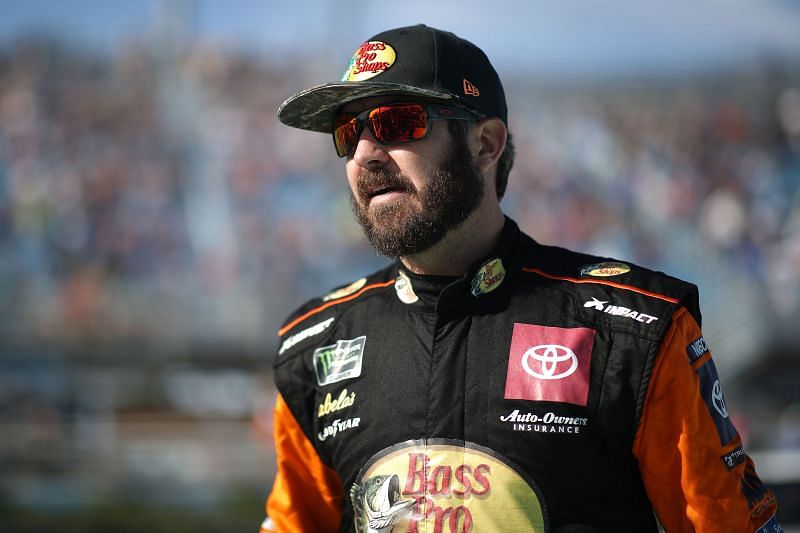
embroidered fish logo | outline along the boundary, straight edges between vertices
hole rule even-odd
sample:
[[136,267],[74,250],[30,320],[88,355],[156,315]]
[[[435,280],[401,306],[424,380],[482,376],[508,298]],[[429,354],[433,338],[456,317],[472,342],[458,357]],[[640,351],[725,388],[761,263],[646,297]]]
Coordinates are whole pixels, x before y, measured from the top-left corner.
[[360,484],[355,484],[351,487],[350,494],[354,509],[356,524],[356,531],[360,533],[389,533],[395,524],[410,514],[414,499],[404,500],[400,499],[398,474],[380,475],[366,479]]

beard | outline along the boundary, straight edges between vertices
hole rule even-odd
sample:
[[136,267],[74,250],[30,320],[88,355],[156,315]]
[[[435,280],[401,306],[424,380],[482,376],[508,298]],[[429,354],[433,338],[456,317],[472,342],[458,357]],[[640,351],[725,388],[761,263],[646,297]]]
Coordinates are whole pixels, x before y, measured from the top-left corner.
[[[356,185],[357,195],[351,195],[353,211],[372,247],[379,253],[388,257],[408,256],[424,252],[443,239],[447,233],[461,225],[480,205],[484,192],[483,177],[472,157],[465,138],[455,136],[446,157],[428,178],[426,184],[417,191],[410,179],[401,173],[392,173],[382,169],[362,169],[358,176]],[[370,192],[377,188],[395,190],[403,193],[402,198],[383,205],[369,206]]]

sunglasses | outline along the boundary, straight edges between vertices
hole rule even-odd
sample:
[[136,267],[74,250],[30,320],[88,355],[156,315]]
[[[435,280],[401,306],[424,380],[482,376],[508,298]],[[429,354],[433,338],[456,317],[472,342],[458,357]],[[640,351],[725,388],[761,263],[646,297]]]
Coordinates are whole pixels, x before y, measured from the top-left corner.
[[478,118],[476,114],[462,108],[436,104],[408,103],[395,103],[380,106],[357,113],[342,113],[335,120],[332,134],[337,155],[343,157],[354,152],[366,124],[376,141],[382,145],[405,143],[426,138],[433,120],[474,120]]

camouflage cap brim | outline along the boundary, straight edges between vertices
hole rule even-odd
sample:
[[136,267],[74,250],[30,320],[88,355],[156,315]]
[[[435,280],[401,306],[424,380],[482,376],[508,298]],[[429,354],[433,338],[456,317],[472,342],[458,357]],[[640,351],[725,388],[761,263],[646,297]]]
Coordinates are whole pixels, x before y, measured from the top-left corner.
[[342,105],[359,99],[376,96],[391,95],[419,97],[440,100],[451,100],[454,96],[447,92],[433,90],[395,83],[367,82],[333,82],[309,88],[298,93],[286,100],[278,109],[278,119],[286,125],[306,130],[328,133],[332,133],[332,123],[337,111]]

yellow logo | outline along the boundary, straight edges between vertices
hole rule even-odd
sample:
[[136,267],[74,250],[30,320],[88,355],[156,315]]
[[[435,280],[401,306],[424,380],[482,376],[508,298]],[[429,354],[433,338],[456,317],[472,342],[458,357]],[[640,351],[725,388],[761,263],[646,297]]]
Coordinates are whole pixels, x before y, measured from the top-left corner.
[[626,264],[617,262],[608,262],[604,263],[585,265],[579,269],[581,276],[606,277],[610,277],[624,274],[630,271],[630,267]]
[[354,293],[360,289],[366,284],[367,280],[366,278],[362,278],[347,286],[340,289],[334,291],[323,297],[323,301],[327,301],[336,299],[344,297]]
[[387,531],[427,532],[462,531],[499,532],[514,531],[545,532],[544,514],[540,497],[534,485],[528,482],[496,452],[469,442],[440,439],[407,441],[386,449],[374,456],[360,473],[350,492],[358,532],[374,531],[377,523]]
[[379,41],[370,41],[362,44],[354,53],[340,81],[361,81],[369,79],[383,72],[392,66],[396,59],[396,54],[393,48],[389,44]]
[[500,258],[496,258],[483,265],[472,280],[471,289],[472,294],[476,297],[490,292],[496,289],[502,282],[506,276],[506,272]]
[[336,400],[334,400],[331,393],[327,393],[323,402],[318,406],[318,418],[320,418],[327,415],[347,408],[353,405],[356,397],[356,392],[349,393],[345,387],[341,392]]

